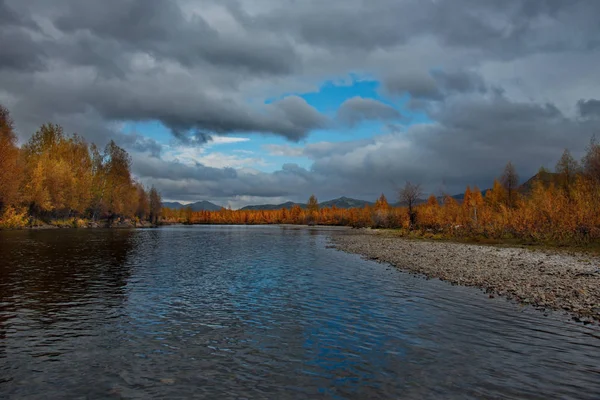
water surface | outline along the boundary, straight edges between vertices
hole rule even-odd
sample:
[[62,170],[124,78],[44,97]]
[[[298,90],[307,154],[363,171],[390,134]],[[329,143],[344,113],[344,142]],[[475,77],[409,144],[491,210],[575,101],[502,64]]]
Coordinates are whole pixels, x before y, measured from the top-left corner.
[[600,399],[600,329],[567,322],[563,316],[547,316],[500,299],[489,299],[477,290],[420,278],[327,247],[327,231],[274,227],[213,227],[199,226],[138,230],[75,230],[0,232],[0,398],[356,398],[563,398]]

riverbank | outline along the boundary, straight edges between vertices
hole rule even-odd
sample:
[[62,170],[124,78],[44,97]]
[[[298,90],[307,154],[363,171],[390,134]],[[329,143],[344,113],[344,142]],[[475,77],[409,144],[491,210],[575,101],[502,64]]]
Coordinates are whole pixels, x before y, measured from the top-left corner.
[[600,320],[600,257],[585,253],[545,250],[537,250],[458,243],[406,239],[393,236],[384,231],[370,230],[362,230],[352,234],[344,235],[332,235],[332,241],[337,249],[358,254],[370,259],[391,264],[405,271],[424,275],[430,278],[437,278],[455,284],[478,287],[486,291],[491,296],[503,296],[540,309],[562,310],[572,314],[574,320],[586,323]]
[[69,220],[58,220],[47,222],[38,221],[32,225],[24,225],[4,226],[0,225],[0,230],[41,230],[64,229],[95,229],[99,228],[106,229],[124,229],[147,228],[157,227],[158,226],[146,221],[133,221],[127,220],[110,224],[104,221],[98,222],[83,220],[67,219]]

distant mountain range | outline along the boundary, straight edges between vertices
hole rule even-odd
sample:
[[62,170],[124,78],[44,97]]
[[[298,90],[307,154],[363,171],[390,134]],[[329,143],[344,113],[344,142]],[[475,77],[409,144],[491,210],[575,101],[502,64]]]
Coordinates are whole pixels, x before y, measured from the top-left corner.
[[[322,208],[335,206],[338,208],[342,208],[346,209],[353,208],[363,208],[367,205],[372,205],[375,203],[362,200],[354,199],[346,197],[341,197],[339,198],[323,202],[318,205]],[[184,209],[191,206],[192,211],[219,211],[222,207],[208,201],[200,201],[192,204],[183,204],[179,202],[163,202],[161,206],[176,210]],[[304,203],[297,203],[289,201],[281,204],[273,204],[251,205],[241,208],[241,210],[277,210],[285,208],[290,209],[296,205],[303,209],[304,209],[308,206]]]
[[[319,203],[319,207],[325,208],[334,206],[338,208],[348,209],[351,208],[364,208],[366,204],[373,205],[374,203],[362,200],[354,199],[346,197],[341,197],[339,198]],[[296,203],[292,201],[280,204],[272,204],[254,205],[243,207],[242,210],[278,210],[283,208],[290,209],[296,205],[303,209],[304,209],[308,206],[304,203]]]
[[243,210],[277,210],[285,208],[290,209],[296,205],[303,209],[306,208],[306,204],[292,202],[290,201],[285,203],[277,204],[272,204],[252,205],[246,206],[240,209]]
[[344,209],[355,208],[363,208],[367,205],[371,206],[375,203],[346,197],[341,197],[336,199],[331,200],[320,203],[320,207],[330,207],[334,206],[338,208]]
[[[324,208],[329,208],[334,206],[339,209],[364,208],[366,205],[373,206],[374,202],[350,198],[344,196],[339,198],[319,203],[319,207]],[[162,202],[163,207],[178,210],[191,207],[192,211],[219,211],[222,207],[207,201],[200,201],[192,204],[184,204],[177,202]],[[290,209],[295,206],[299,206],[302,209],[306,209],[306,203],[298,203],[291,201],[279,204],[266,204],[245,206],[240,210],[271,210]],[[460,202],[464,198],[464,194],[452,196]],[[395,207],[405,206],[400,202],[390,204]],[[419,204],[426,202],[426,199],[418,199],[416,203]],[[442,196],[437,199],[442,202]]]
[[[319,203],[319,207],[326,208],[334,206],[341,209],[360,208],[364,208],[366,205],[373,206],[374,202],[350,198],[344,196],[339,198]],[[191,207],[192,211],[219,211],[222,207],[208,201],[199,201],[195,203],[185,205],[178,202],[162,202],[163,207],[177,210]],[[532,177],[520,186],[518,190],[523,193],[529,193],[536,181],[541,181],[546,185],[557,182],[557,174],[548,172],[540,172]],[[303,209],[308,206],[304,203],[298,203],[290,201],[280,204],[266,204],[245,206],[240,210],[277,210],[285,208],[290,209],[296,205]],[[460,193],[452,196],[451,197],[461,203],[464,198],[464,193]],[[389,203],[395,207],[406,206],[403,202]],[[420,204],[425,203],[428,199],[418,199],[415,204]],[[481,190],[483,197],[490,189]],[[440,203],[443,201],[443,196],[436,197]]]
[[200,201],[190,204],[182,204],[178,202],[163,202],[162,205],[165,208],[169,208],[175,210],[186,209],[184,208],[190,207],[194,211],[219,211],[222,207],[210,202],[206,201]]

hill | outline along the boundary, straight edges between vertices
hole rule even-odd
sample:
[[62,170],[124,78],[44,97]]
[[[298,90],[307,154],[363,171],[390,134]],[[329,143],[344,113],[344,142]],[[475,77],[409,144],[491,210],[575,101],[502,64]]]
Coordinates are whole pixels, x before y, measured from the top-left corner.
[[518,190],[523,194],[529,194],[533,189],[533,187],[536,182],[540,182],[546,187],[552,184],[559,185],[559,174],[545,171],[540,171],[528,180],[521,185]]
[[[341,197],[339,198],[319,203],[319,207],[326,208],[331,207],[335,205],[338,208],[346,209],[353,208],[362,208],[366,205],[373,205],[374,203],[362,200],[355,199],[346,197]],[[244,207],[240,210],[278,210],[284,208],[290,209],[297,204],[300,208],[304,209],[308,206],[304,203],[297,203],[289,201],[285,203],[279,204],[273,204],[253,205]]]
[[210,202],[206,201],[199,201],[194,203],[188,204],[182,204],[178,202],[163,202],[162,205],[163,207],[172,209],[177,210],[184,209],[191,206],[192,211],[219,211],[222,207]]
[[334,206],[338,208],[344,209],[355,208],[363,208],[367,205],[373,206],[375,204],[372,202],[345,197],[341,197],[336,199],[331,200],[320,203],[319,206],[325,208]]
[[284,203],[280,204],[270,204],[256,205],[252,205],[241,208],[241,210],[275,210],[284,209],[282,208],[290,209],[294,206],[297,205],[304,209],[305,207],[306,209],[306,204],[297,203],[289,201],[289,202]]

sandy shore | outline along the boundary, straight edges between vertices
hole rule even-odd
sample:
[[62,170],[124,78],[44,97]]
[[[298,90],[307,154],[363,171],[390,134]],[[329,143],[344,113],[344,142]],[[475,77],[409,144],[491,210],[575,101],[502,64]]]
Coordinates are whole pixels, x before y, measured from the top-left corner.
[[385,232],[364,230],[354,234],[342,235],[332,235],[333,244],[340,250],[359,254],[371,259],[392,264],[403,270],[445,280],[451,283],[482,288],[492,296],[499,295],[542,309],[563,310],[573,315],[573,319],[587,323],[600,320],[600,258],[583,254],[475,245],[456,243],[413,240],[394,237]]

